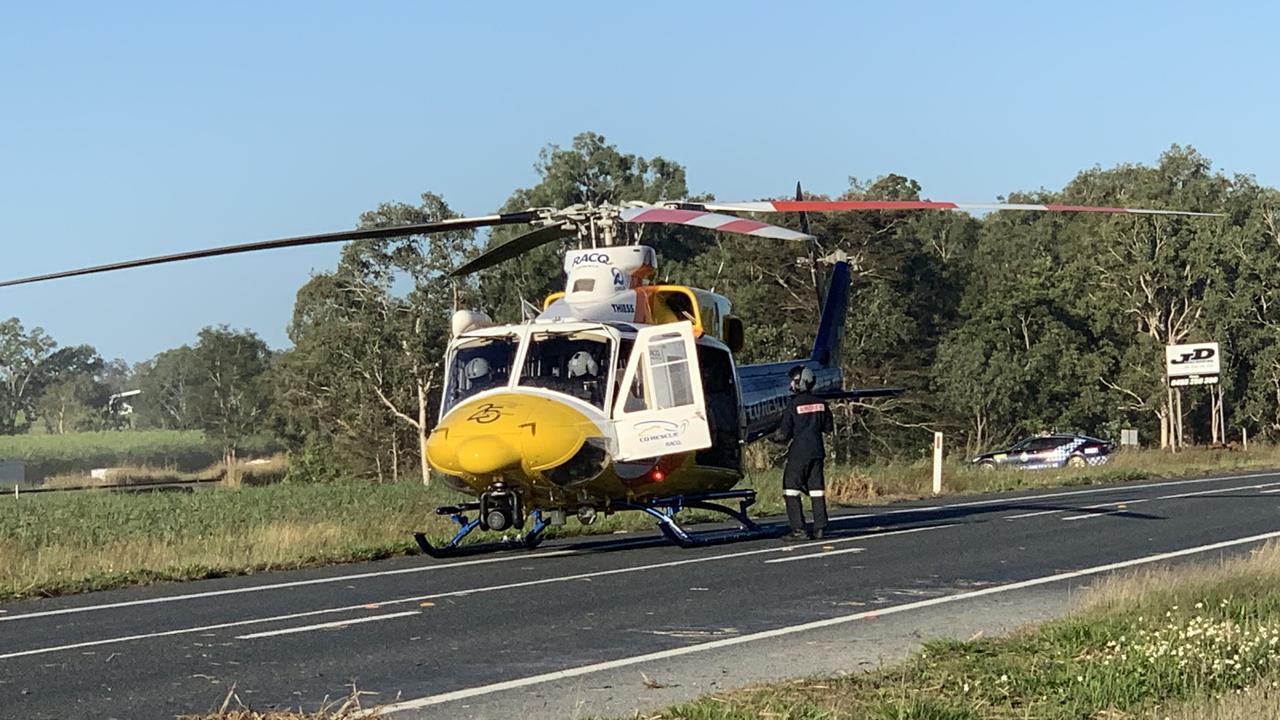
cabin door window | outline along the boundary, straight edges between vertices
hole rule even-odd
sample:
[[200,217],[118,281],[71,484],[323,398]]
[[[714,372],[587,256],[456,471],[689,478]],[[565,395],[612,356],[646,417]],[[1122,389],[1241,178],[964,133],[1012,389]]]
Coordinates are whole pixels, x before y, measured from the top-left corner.
[[699,450],[711,446],[711,441],[692,325],[689,321],[640,329],[638,333],[619,388],[625,395],[623,402],[615,404],[614,423],[618,445],[615,460],[624,461]]

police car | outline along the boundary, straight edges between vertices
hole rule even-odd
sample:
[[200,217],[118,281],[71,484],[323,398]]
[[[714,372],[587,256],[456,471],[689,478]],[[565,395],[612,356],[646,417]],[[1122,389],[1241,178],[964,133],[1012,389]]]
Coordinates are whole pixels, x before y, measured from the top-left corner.
[[1022,469],[1036,469],[1070,467],[1084,467],[1104,464],[1112,451],[1112,444],[1104,440],[1079,434],[1049,434],[1026,438],[1006,449],[983,454],[973,458],[972,463],[984,469],[993,469],[998,466]]

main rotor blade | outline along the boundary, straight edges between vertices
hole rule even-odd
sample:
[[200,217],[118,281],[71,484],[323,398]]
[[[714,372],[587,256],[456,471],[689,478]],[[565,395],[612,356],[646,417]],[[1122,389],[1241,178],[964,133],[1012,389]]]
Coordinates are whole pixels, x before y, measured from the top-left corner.
[[555,225],[532,231],[492,248],[457,268],[449,274],[453,277],[464,276],[488,268],[541,246],[562,239],[575,236],[577,232],[563,226]]
[[877,388],[858,388],[847,390],[839,390],[816,393],[818,397],[828,400],[855,400],[885,397],[893,397],[903,393],[905,388],[895,387],[879,387]]
[[628,208],[621,213],[622,220],[631,223],[659,223],[689,225],[718,231],[787,240],[813,240],[812,236],[807,234],[761,222],[699,210],[672,208]]
[[1072,212],[1138,214],[1217,217],[1223,214],[1195,211],[1052,204],[1002,203],[961,203],[942,201],[826,201],[780,200],[736,203],[680,203],[679,208],[726,212],[770,213],[775,212],[815,212],[901,210],[947,210]]
[[363,239],[398,237],[469,229],[498,225],[526,223],[536,219],[537,213],[530,211],[466,218],[455,218],[435,222],[377,228],[361,229],[286,238],[197,250],[63,271],[0,282],[0,287],[5,287],[76,276],[189,260],[267,250]]

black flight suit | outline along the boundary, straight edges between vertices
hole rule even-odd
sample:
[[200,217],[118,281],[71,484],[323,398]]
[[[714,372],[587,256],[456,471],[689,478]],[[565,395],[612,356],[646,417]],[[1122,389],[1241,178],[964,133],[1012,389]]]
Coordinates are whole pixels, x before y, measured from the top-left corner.
[[826,403],[807,391],[794,396],[773,439],[779,442],[790,442],[783,475],[784,496],[790,527],[793,532],[804,533],[802,495],[809,494],[813,509],[813,528],[815,533],[822,531],[827,523],[824,473],[825,451],[823,435],[834,432],[833,417]]

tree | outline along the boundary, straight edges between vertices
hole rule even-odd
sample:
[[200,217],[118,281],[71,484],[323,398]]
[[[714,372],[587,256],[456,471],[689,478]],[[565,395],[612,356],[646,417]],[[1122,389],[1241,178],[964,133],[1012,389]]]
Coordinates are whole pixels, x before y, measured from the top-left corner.
[[[299,293],[289,334],[295,346],[281,361],[291,376],[279,384],[277,416],[295,439],[302,440],[318,433],[330,443],[367,460],[362,468],[373,467],[380,478],[385,467],[397,478],[402,454],[409,448],[416,456],[423,484],[430,483],[430,468],[425,455],[425,441],[434,423],[442,360],[448,340],[448,319],[456,304],[475,301],[474,285],[445,277],[473,247],[474,237],[469,230],[386,240],[359,241],[348,246],[335,272],[314,277]],[[426,192],[419,205],[385,204],[361,217],[361,228],[436,221],[456,216],[441,197]]]
[[34,415],[34,403],[38,393],[45,362],[57,345],[39,326],[27,332],[20,321],[14,317],[0,323],[0,434],[13,434],[25,430],[30,424]]
[[261,381],[271,363],[271,353],[266,343],[251,331],[236,331],[223,327],[202,329],[189,358],[192,381],[189,404],[197,425],[212,439],[220,443],[225,459],[229,465],[235,463],[237,452],[244,440],[263,428],[269,397]]
[[45,426],[48,432],[57,434],[100,429],[106,425],[106,410],[109,393],[105,385],[90,374],[72,374],[54,380],[46,385],[35,405],[35,409]]
[[[1101,217],[1070,217],[1062,224],[1063,236],[1079,249],[1073,261],[1090,280],[1079,295],[1082,307],[1108,310],[1109,332],[1123,354],[1132,358],[1136,334],[1146,337],[1148,346],[1164,346],[1197,340],[1207,328],[1205,311],[1222,284],[1221,268],[1225,261],[1224,222],[1184,217],[1132,217],[1122,215]],[[1230,179],[1212,172],[1209,161],[1193,149],[1175,146],[1162,155],[1156,167],[1125,165],[1107,171],[1096,169],[1079,174],[1060,196],[1064,203],[1161,206],[1213,212],[1225,206],[1235,190]],[[1098,380],[1113,392],[1157,416],[1163,445],[1181,445],[1181,408],[1163,388],[1162,364],[1143,352],[1145,364],[1123,368]]]
[[192,401],[193,389],[197,382],[194,365],[194,351],[190,346],[185,345],[157,354],[153,359],[135,369],[141,391],[135,409],[139,427],[181,430],[198,428],[198,421]]
[[106,366],[95,349],[87,344],[62,348],[53,352],[42,362],[36,385],[37,399],[33,407],[36,415],[42,419],[48,432],[62,434],[69,432],[100,429],[106,426],[110,390],[102,376]]

